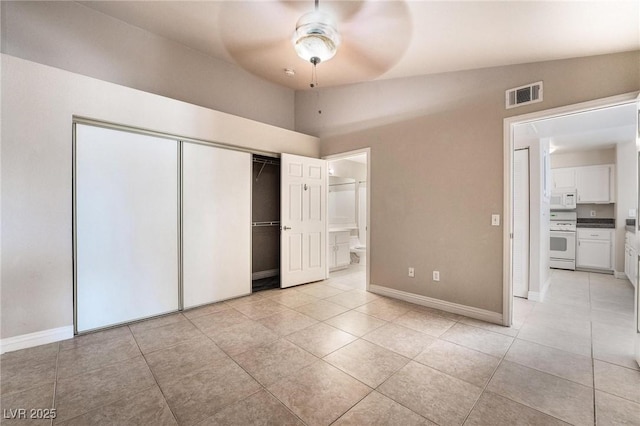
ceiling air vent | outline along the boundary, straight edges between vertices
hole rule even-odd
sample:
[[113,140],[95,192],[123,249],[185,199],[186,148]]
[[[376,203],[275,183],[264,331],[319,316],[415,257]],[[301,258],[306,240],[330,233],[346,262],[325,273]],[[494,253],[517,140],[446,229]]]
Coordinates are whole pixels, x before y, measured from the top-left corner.
[[543,81],[507,90],[506,93],[506,108],[508,109],[529,104],[540,102],[543,100]]

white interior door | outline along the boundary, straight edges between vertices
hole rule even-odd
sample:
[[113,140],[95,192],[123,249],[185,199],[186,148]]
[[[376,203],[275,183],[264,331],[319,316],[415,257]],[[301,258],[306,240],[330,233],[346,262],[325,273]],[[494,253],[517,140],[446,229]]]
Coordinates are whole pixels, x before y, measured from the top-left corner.
[[[636,189],[638,192],[638,205],[636,211],[636,216],[635,235],[637,239],[636,247],[640,248],[640,224],[638,220],[640,217],[640,181],[637,179],[640,179],[640,96],[639,94],[636,104],[637,109],[636,120],[636,148],[638,152],[638,172],[636,176]],[[636,338],[635,353],[636,361],[640,366],[640,280],[636,276],[635,297],[636,329]],[[640,250],[638,250],[634,261],[636,265],[635,271],[637,275],[640,273]]]
[[75,177],[76,227],[76,330],[81,332],[105,327],[178,310],[178,141],[85,125],[76,124]]
[[281,287],[283,288],[324,279],[326,274],[326,186],[328,182],[326,161],[288,154],[282,154],[281,166]]
[[184,309],[251,293],[251,235],[250,231],[251,215],[251,154],[192,143],[183,143],[182,156],[182,171],[183,299]]
[[513,254],[513,294],[518,297],[527,298],[529,289],[529,234],[530,230],[529,223],[530,214],[529,203],[529,149],[522,149],[514,151],[514,159],[513,168],[514,172],[513,181],[513,213],[514,217]]

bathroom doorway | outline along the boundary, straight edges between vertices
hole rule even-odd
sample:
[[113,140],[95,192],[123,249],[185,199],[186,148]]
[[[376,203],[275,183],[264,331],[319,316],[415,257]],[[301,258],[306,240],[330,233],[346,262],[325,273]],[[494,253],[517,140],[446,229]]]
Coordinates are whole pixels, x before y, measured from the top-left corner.
[[364,290],[368,288],[370,264],[369,248],[370,172],[369,162],[370,148],[326,157],[329,177],[327,200],[328,223],[327,236],[327,278],[338,284]]

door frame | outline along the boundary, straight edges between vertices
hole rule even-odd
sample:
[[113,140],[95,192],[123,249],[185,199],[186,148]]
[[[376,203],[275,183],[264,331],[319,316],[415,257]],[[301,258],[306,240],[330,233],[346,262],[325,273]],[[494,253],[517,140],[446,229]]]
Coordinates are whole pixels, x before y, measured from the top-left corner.
[[[370,283],[371,251],[370,241],[371,242],[370,234],[371,214],[370,216],[371,206],[371,148],[369,147],[328,155],[321,157],[323,159],[327,161],[327,168],[330,161],[345,159],[358,155],[366,154],[367,162],[367,180],[366,203],[366,213],[367,217],[366,230],[366,263],[365,267],[366,273],[366,289],[369,290]],[[328,248],[329,223],[328,218],[329,209],[328,208],[328,190],[329,186],[327,183],[327,202],[325,208],[325,212],[327,219],[326,227],[327,243]],[[329,263],[327,260],[326,278],[329,278]]]
[[540,120],[575,114],[619,105],[634,104],[638,102],[638,92],[623,94],[594,100],[505,118],[503,124],[503,162],[504,166],[503,175],[503,185],[504,189],[503,198],[503,214],[504,218],[503,239],[503,325],[511,327],[513,314],[513,220],[513,163],[514,141],[514,126]]

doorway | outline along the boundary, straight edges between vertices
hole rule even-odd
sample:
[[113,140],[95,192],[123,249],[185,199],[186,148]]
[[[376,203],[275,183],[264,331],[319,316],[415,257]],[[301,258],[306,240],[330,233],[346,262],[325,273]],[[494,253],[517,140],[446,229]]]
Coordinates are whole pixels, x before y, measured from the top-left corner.
[[370,148],[348,152],[326,157],[329,176],[327,200],[328,222],[327,237],[327,278],[349,287],[364,289],[368,289],[370,264],[369,229],[370,217],[369,213],[370,205],[370,170],[369,163]]

